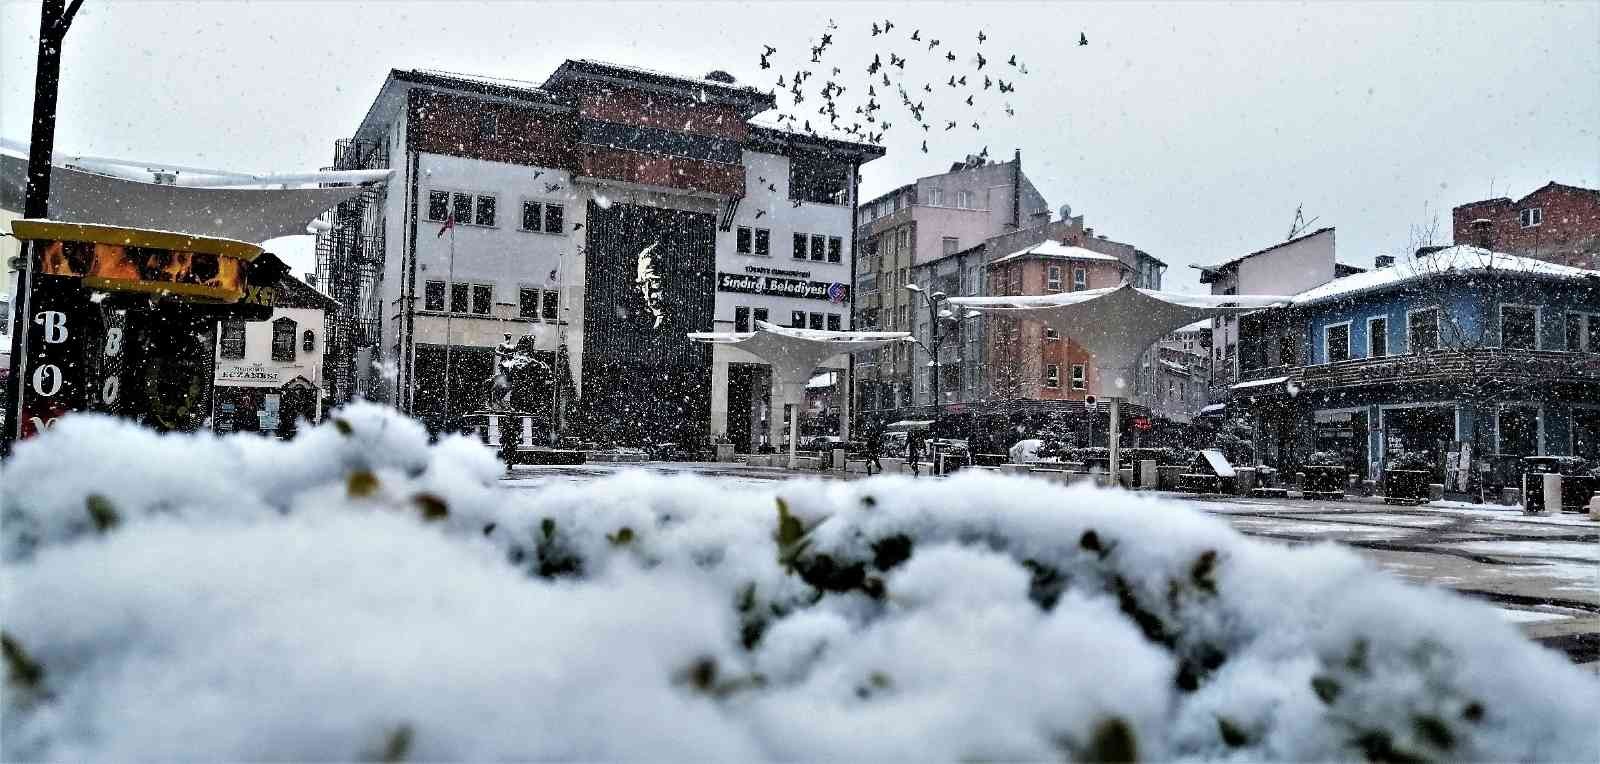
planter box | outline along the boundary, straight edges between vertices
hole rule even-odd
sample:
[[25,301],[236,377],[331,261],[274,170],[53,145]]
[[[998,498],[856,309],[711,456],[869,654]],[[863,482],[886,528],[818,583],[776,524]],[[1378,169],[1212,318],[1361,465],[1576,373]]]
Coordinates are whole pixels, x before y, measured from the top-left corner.
[[1180,475],[1178,481],[1178,490],[1193,493],[1222,493],[1222,480],[1219,476],[1196,473],[1186,473]]
[[1343,500],[1348,482],[1348,469],[1341,465],[1308,465],[1304,469],[1303,491],[1305,498]]
[[1386,470],[1383,474],[1383,496],[1386,504],[1421,504],[1427,502],[1429,495],[1429,489],[1432,473],[1424,470]]
[[715,461],[720,462],[730,462],[734,461],[734,445],[730,443],[728,444],[715,444]]

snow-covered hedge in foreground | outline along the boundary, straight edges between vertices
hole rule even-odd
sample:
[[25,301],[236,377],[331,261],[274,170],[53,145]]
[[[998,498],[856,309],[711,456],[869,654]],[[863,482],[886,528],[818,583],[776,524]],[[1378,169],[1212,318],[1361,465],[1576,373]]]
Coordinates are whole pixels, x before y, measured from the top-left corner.
[[729,489],[701,477],[632,473],[595,483],[512,493],[497,484],[502,469],[486,449],[462,439],[431,446],[416,423],[368,405],[286,443],[250,437],[159,436],[118,421],[78,415],[22,447],[0,471],[3,556],[0,609],[6,667],[0,759],[398,760],[569,759],[729,760],[1400,759],[1596,761],[1600,683],[1521,636],[1485,605],[1397,582],[1335,546],[1291,548],[1254,542],[1184,506],[1117,493],[971,474],[944,480],[793,481],[765,491]]

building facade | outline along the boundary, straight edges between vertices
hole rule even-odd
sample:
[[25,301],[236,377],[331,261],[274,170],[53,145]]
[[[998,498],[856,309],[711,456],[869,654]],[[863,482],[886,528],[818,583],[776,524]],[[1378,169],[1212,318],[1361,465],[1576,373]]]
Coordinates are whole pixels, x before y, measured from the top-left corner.
[[[1218,265],[1196,267],[1200,272],[1200,280],[1215,295],[1293,295],[1360,270],[1335,262],[1335,228],[1325,227]],[[1225,402],[1230,387],[1239,377],[1239,343],[1238,316],[1225,316],[1214,321],[1209,376],[1212,403]]]
[[[970,251],[997,234],[1029,228],[1049,220],[1049,205],[1023,172],[1020,151],[1009,162],[991,162],[974,155],[953,165],[948,172],[919,179],[862,204],[860,237],[863,256],[857,279],[857,322],[860,328],[887,331],[916,331],[926,320],[926,295],[939,290],[950,296],[979,295],[986,279],[983,262]],[[894,346],[859,358],[856,397],[864,411],[886,411],[932,403],[928,350],[920,346]],[[950,354],[951,370],[942,372],[958,385],[941,385],[941,398],[962,401],[981,394],[984,363],[980,355],[960,355],[968,346],[982,353],[982,319],[975,319],[959,340],[941,348],[941,356]],[[911,283],[927,287],[921,296],[905,288]],[[924,326],[918,337],[928,336]]]
[[277,281],[271,317],[261,320],[228,319],[218,323],[212,402],[212,429],[217,432],[251,431],[278,434],[291,434],[301,421],[319,423],[328,403],[323,377],[329,315],[333,314],[336,302],[292,276],[284,276]]
[[1455,243],[1473,245],[1568,266],[1600,270],[1600,191],[1551,182],[1519,199],[1498,198],[1472,202],[1455,207],[1452,212],[1452,229]]
[[510,334],[531,348],[532,388],[517,394],[517,407],[546,417],[549,428],[601,440],[698,442],[725,435],[744,450],[771,437],[756,427],[781,424],[757,416],[771,397],[765,363],[734,348],[691,343],[686,332],[748,330],[758,321],[830,329],[849,329],[855,249],[852,236],[859,165],[884,154],[878,146],[824,139],[755,125],[749,119],[773,107],[772,97],[715,72],[705,78],[683,77],[593,61],[569,59],[541,83],[393,70],[351,142],[403,177],[352,217],[361,221],[351,246],[366,246],[371,283],[331,291],[354,317],[343,325],[369,328],[350,354],[372,356],[356,378],[436,430],[451,428],[461,414],[483,408],[497,347]]
[[1533,455],[1577,455],[1600,460],[1600,273],[1471,247],[1425,249],[1413,260],[1338,279],[1296,295],[1291,306],[1246,315],[1241,326],[1241,380],[1233,384],[1231,408],[1256,414],[1258,454],[1274,466],[1295,466],[1314,450],[1341,452],[1352,470],[1376,478],[1390,455],[1403,450],[1429,453],[1441,481],[1465,491],[1464,463],[1489,472],[1491,481],[1513,482],[1518,458]]

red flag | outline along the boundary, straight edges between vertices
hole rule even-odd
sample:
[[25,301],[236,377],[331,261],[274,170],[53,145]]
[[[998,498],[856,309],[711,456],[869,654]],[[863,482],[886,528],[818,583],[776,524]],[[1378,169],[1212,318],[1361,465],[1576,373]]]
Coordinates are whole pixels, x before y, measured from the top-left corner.
[[452,230],[455,224],[454,216],[453,215],[448,215],[443,225],[436,236],[436,238],[440,238],[447,232]]

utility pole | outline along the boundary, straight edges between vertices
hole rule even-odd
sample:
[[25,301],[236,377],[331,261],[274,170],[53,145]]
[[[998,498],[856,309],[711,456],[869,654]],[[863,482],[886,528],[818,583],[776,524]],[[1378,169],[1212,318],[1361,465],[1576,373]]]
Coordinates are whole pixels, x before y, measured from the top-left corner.
[[[49,214],[49,195],[62,51],[65,36],[83,0],[42,0],[37,57],[35,94],[24,206],[24,218],[47,218]],[[33,244],[26,243],[18,267],[17,294],[13,296],[14,321],[11,342],[12,373],[5,390],[5,427],[0,433],[0,455],[8,455],[13,442],[20,432],[22,371],[28,367],[26,341],[34,255]]]

